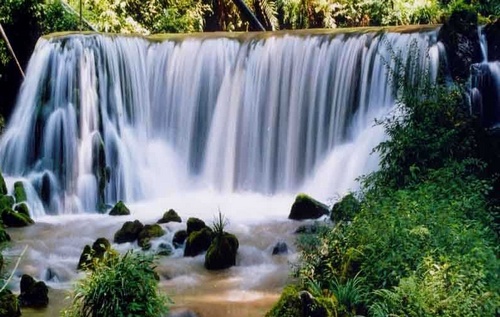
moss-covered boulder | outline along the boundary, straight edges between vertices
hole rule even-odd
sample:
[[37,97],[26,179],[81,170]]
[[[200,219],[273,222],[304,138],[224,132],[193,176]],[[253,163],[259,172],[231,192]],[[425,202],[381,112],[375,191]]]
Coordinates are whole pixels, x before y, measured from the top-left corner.
[[484,31],[488,45],[487,52],[489,61],[500,61],[500,18],[493,21],[495,22],[490,23],[485,26]]
[[111,249],[111,245],[109,241],[105,238],[99,238],[93,243],[92,247],[88,245],[85,245],[80,257],[77,267],[78,270],[83,270],[92,269],[94,260],[103,258],[105,253]]
[[14,183],[14,193],[15,201],[18,203],[27,201],[27,197],[23,182],[19,181],[18,181]]
[[109,215],[114,216],[119,216],[130,215],[130,211],[123,202],[124,201],[118,201],[120,202],[116,203],[109,213]]
[[357,198],[351,193],[342,198],[342,199],[333,205],[330,216],[331,220],[336,222],[341,221],[348,221],[352,220],[357,213],[361,210],[361,205]]
[[0,212],[5,209],[10,208],[12,208],[15,202],[14,199],[14,197],[7,195],[0,195]]
[[279,300],[265,316],[268,317],[281,317],[285,316],[290,317],[302,317],[306,316],[311,317],[331,317],[336,316],[335,311],[335,302],[333,298],[316,298],[306,291],[300,291],[295,285],[290,285],[284,289]]
[[164,235],[165,231],[157,224],[152,224],[154,225],[145,225],[143,229],[140,232],[138,236],[138,245],[144,250],[148,250],[151,246],[150,241],[151,239],[160,237]]
[[2,173],[0,170],[0,195],[7,195],[8,192],[7,187]]
[[172,243],[175,248],[181,248],[186,240],[188,235],[186,230],[180,230],[176,232],[175,233],[173,237]]
[[479,35],[477,30],[478,22],[477,12],[473,12],[465,9],[454,11],[448,20],[444,23],[439,32],[438,36],[438,40],[442,42],[446,49],[448,67],[454,80],[464,81],[468,79],[470,74],[469,68],[472,64],[480,62],[482,58]]
[[121,228],[115,233],[113,242],[114,241],[116,243],[120,243],[133,242],[138,239],[139,235],[139,233],[143,230],[144,226],[139,220],[134,220],[136,221],[129,221],[125,222]]
[[30,225],[34,223],[34,221],[27,215],[15,211],[10,208],[6,208],[8,209],[4,209],[1,213],[1,218],[4,225],[8,227],[25,227]]
[[182,222],[181,218],[177,213],[175,210],[171,209],[164,213],[164,214],[161,219],[158,220],[157,223],[161,223],[178,222],[178,223]]
[[205,223],[205,222],[198,218],[188,218],[187,223],[187,233],[188,237],[192,232],[203,230],[202,229],[207,227]]
[[293,204],[288,218],[294,220],[316,219],[320,217],[329,213],[328,207],[322,203],[305,194],[299,194],[296,198],[294,204]]
[[30,276],[25,274],[21,276],[20,289],[20,294],[18,298],[21,307],[43,308],[47,306],[49,302],[47,285],[42,281],[36,281]]
[[212,242],[213,238],[213,233],[211,229],[207,227],[205,227],[199,231],[195,231],[188,235],[185,246],[184,252],[184,256],[189,256],[193,257],[198,255],[208,250]]
[[0,316],[3,317],[17,317],[21,316],[20,306],[19,305],[17,297],[10,291],[9,290],[5,290],[1,292],[0,293]]
[[215,237],[209,247],[205,256],[205,260],[204,265],[206,269],[211,270],[219,270],[226,269],[236,264],[236,258],[237,252],[239,245],[238,239],[232,234],[224,232],[223,234]]
[[28,217],[30,217],[29,207],[28,207],[26,203],[22,202],[24,203],[17,204],[14,209],[15,211]]
[[161,256],[169,256],[172,254],[173,250],[171,245],[166,243],[160,243],[157,250],[156,251],[156,255]]

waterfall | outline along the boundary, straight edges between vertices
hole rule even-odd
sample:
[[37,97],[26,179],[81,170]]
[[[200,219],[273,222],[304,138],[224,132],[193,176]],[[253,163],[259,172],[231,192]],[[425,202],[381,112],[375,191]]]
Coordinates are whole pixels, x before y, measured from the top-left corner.
[[483,27],[479,27],[478,32],[480,40],[480,45],[483,58],[482,62],[471,65],[470,92],[471,104],[473,113],[478,115],[483,126],[489,128],[496,128],[500,127],[500,61],[490,61],[488,58],[488,45],[485,32]]
[[374,127],[374,119],[388,113],[395,101],[389,69],[395,68],[395,56],[404,63],[410,61],[436,73],[438,61],[435,31],[408,33],[375,32],[353,33],[327,33],[322,34],[286,33],[245,34],[227,37],[199,36],[158,40],[135,37],[93,34],[61,36],[40,40],[30,61],[13,116],[0,142],[0,166],[8,179],[21,179],[32,187],[29,199],[40,210],[32,211],[35,215],[92,212],[120,200],[130,202],[158,198],[168,193],[207,188],[218,193],[261,193],[267,195],[305,190],[325,196],[348,190],[356,186],[355,178],[375,168],[377,160],[369,153],[384,137],[381,127]]

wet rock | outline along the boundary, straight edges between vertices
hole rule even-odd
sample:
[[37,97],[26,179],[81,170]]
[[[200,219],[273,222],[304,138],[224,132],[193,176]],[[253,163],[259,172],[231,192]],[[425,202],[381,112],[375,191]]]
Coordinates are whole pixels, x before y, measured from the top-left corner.
[[286,243],[284,242],[278,242],[273,248],[272,255],[277,255],[288,254],[288,247]]
[[188,235],[184,251],[184,256],[189,256],[193,257],[198,255],[208,250],[212,242],[213,237],[213,233],[211,229],[207,227],[205,227],[199,231],[195,231]]
[[21,277],[20,288],[19,302],[22,308],[23,307],[42,308],[47,306],[49,301],[48,294],[48,289],[46,285],[43,281],[36,281],[30,276],[25,274]]
[[351,221],[357,213],[361,211],[361,204],[354,195],[351,193],[342,198],[342,199],[333,205],[330,216],[331,220],[335,222],[342,221]]
[[500,18],[495,21],[490,23],[485,26],[484,31],[488,45],[488,50],[487,52],[489,61],[496,61],[500,60]]
[[48,281],[52,281],[56,282],[59,281],[59,277],[55,271],[51,268],[47,268],[44,274],[44,280]]
[[158,223],[162,223],[177,222],[182,222],[181,218],[180,217],[175,210],[171,209],[164,213],[164,214],[162,218],[158,220],[157,224]]
[[171,255],[173,251],[171,245],[170,245],[166,243],[163,243],[159,244],[156,254],[159,256],[169,256]]
[[175,248],[181,248],[183,245],[188,235],[186,230],[178,230],[174,235],[172,243]]
[[299,226],[295,231],[296,234],[314,234],[318,233],[320,226],[319,224],[315,222],[316,223],[307,224]]
[[8,191],[7,188],[3,175],[0,170],[0,195],[7,195]]
[[114,241],[116,243],[120,243],[133,242],[138,239],[139,235],[139,233],[143,230],[144,226],[139,220],[134,220],[136,221],[129,221],[125,222],[121,228],[115,233],[113,242]]
[[14,193],[15,201],[18,203],[22,202],[27,201],[27,197],[24,185],[21,181],[18,181],[14,183]]
[[105,238],[99,238],[93,243],[92,247],[88,245],[85,246],[81,254],[77,267],[78,270],[82,270],[93,269],[93,263],[94,259],[102,259],[105,253],[111,249],[110,242]]
[[22,202],[24,203],[17,204],[15,207],[15,211],[28,217],[30,217],[29,209],[26,203]]
[[203,230],[202,229],[207,227],[205,223],[205,222],[200,219],[196,218],[189,218],[187,221],[187,233],[188,237],[192,232]]
[[446,49],[448,65],[451,75],[454,80],[459,80],[464,81],[468,79],[470,74],[470,66],[481,61],[482,59],[479,36],[477,30],[478,22],[477,13],[466,10],[458,10],[453,12],[449,19],[444,23],[439,32],[438,36],[438,40],[442,42]]
[[5,290],[1,292],[0,293],[0,316],[5,317],[17,317],[21,316],[20,306],[19,306],[17,297],[10,291],[9,290]]
[[140,232],[138,236],[138,245],[144,250],[148,250],[151,246],[150,241],[151,239],[163,236],[165,232],[158,224],[155,224],[151,225],[145,225],[143,229]]
[[1,217],[2,221],[5,226],[10,227],[25,227],[30,225],[34,223],[34,221],[28,216],[22,213],[19,213],[9,208],[2,210]]
[[284,289],[279,300],[265,316],[268,317],[280,317],[284,316],[293,317],[307,316],[322,317],[332,317],[331,312],[336,311],[333,300],[327,298],[316,298],[306,291],[300,291],[295,285],[290,285]]
[[294,204],[293,204],[288,218],[294,220],[316,219],[320,217],[329,213],[328,207],[325,205],[305,194],[299,194],[296,198]]
[[237,252],[239,245],[238,239],[232,234],[225,232],[221,235],[217,235],[213,240],[209,247],[205,256],[205,260],[204,265],[206,269],[211,270],[219,270],[226,269],[236,264],[236,258]]
[[120,202],[116,203],[109,213],[109,215],[114,216],[119,216],[130,215],[130,211],[123,202],[124,201],[118,201]]
[[12,208],[15,202],[13,197],[12,196],[4,195],[0,195],[0,212],[5,209],[10,208]]

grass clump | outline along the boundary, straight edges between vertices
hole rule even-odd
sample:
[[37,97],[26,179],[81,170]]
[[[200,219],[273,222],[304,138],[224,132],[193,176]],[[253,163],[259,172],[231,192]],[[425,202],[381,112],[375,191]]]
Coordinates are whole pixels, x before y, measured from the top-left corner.
[[61,314],[66,317],[127,317],[131,316],[152,317],[157,317],[167,313],[171,302],[169,298],[159,292],[157,276],[154,270],[153,257],[136,252],[130,251],[123,255],[111,251],[106,253],[102,260],[95,260],[93,271],[88,273],[88,275],[77,284],[72,295],[72,306]]

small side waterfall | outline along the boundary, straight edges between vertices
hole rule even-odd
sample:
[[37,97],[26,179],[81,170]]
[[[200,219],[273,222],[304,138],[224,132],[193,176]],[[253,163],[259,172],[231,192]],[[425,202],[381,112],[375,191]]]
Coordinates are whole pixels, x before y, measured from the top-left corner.
[[500,61],[490,61],[488,58],[488,47],[486,37],[484,33],[484,28],[480,27],[478,31],[480,36],[480,43],[483,56],[483,62],[471,65],[471,95],[472,111],[480,116],[480,119],[483,126],[490,128],[496,128],[500,127]]
[[94,211],[120,199],[128,202],[158,198],[168,193],[208,188],[220,193],[253,192],[266,194],[289,193],[305,190],[327,196],[353,188],[356,177],[375,168],[377,160],[368,154],[384,137],[380,127],[374,127],[374,118],[382,116],[394,105],[394,95],[388,70],[395,65],[395,55],[404,63],[409,61],[436,74],[439,57],[435,31],[410,33],[317,34],[283,33],[234,37],[188,37],[157,42],[141,38],[100,35],[71,35],[40,40],[30,62],[14,114],[0,144],[0,165],[7,179],[21,179],[32,188],[30,202],[35,215],[73,213]]

